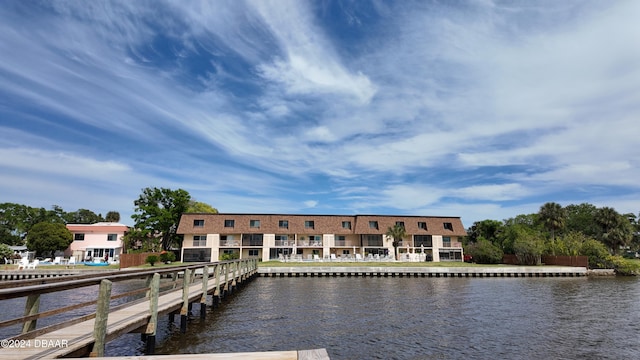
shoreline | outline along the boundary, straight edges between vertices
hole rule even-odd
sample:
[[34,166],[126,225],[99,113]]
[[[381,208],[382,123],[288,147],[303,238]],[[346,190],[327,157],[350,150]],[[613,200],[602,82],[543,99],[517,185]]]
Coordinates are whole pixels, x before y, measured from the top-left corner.
[[[584,267],[550,266],[515,266],[493,267],[457,267],[453,266],[447,267],[406,267],[398,266],[390,267],[382,265],[380,266],[302,266],[280,266],[272,267],[264,266],[258,267],[258,275],[264,277],[302,277],[345,276],[402,277],[406,276],[411,277],[585,277],[592,274]],[[599,272],[599,276],[605,272]]]

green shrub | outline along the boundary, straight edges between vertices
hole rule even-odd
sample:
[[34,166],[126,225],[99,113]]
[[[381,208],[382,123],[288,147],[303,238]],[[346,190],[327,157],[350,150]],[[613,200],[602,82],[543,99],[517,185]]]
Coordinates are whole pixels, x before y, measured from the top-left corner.
[[220,260],[223,261],[225,261],[239,259],[239,253],[234,252],[234,253],[221,254],[220,256]]
[[166,264],[171,262],[175,261],[176,258],[175,253],[174,253],[170,251],[163,251],[160,255],[160,261]]
[[609,261],[612,265],[615,270],[616,274],[623,275],[627,276],[640,275],[640,262],[635,260],[626,259],[619,256],[610,256]]
[[146,258],[145,262],[150,264],[152,266],[159,261],[159,257],[156,255],[150,255]]
[[477,242],[469,245],[465,248],[465,253],[471,255],[474,261],[479,264],[498,264],[502,262],[503,255],[503,251],[498,247],[489,241],[480,237]]
[[540,265],[541,256],[545,249],[545,245],[544,240],[535,234],[527,233],[522,233],[520,237],[515,240],[513,246],[514,252],[518,259],[519,264],[526,265]]
[[3,243],[1,244],[0,245],[0,260],[4,261],[5,257],[7,259],[11,258],[13,254],[13,250],[9,247],[9,245]]
[[593,269],[605,268],[609,268],[611,265],[609,261],[610,257],[609,251],[603,243],[594,239],[587,239],[582,245],[581,249],[580,254],[588,257],[589,261],[589,267]]

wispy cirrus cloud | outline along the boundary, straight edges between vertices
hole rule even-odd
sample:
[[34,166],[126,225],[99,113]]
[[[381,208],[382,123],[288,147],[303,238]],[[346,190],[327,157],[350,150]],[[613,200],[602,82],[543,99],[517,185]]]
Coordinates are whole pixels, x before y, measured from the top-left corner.
[[637,194],[638,157],[636,121],[639,112],[640,52],[635,43],[640,31],[635,23],[640,7],[634,0],[611,3],[574,1],[524,4],[486,1],[460,4],[412,2],[362,4],[291,1],[185,2],[176,1],[132,2],[120,1],[30,3],[11,1],[0,9],[0,123],[8,139],[0,140],[0,172],[10,174],[17,203],[26,194],[15,181],[25,175],[48,180],[52,188],[89,188],[86,182],[99,181],[105,189],[126,188],[125,194],[137,194],[142,187],[158,185],[191,188],[195,197],[220,209],[348,212],[361,211],[462,215],[466,223],[480,216],[532,209],[544,201],[610,200],[627,208],[634,205],[620,193]]

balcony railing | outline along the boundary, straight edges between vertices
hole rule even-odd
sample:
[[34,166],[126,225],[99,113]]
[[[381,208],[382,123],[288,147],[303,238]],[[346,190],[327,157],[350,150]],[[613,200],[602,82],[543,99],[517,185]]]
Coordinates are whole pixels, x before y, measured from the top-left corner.
[[319,247],[323,245],[321,240],[299,240],[298,243],[299,246],[314,247]]
[[222,247],[239,246],[240,244],[239,240],[221,240],[220,242],[220,246]]
[[457,243],[443,242],[443,248],[462,248],[462,244],[461,243]]

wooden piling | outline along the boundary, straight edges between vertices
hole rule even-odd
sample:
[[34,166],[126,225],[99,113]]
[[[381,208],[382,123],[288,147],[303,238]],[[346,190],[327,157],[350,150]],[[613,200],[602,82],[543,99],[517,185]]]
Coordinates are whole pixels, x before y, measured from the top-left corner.
[[184,270],[183,285],[183,290],[182,295],[183,301],[182,307],[180,313],[181,317],[180,322],[181,333],[186,333],[187,321],[189,309],[189,287],[191,276],[191,272],[188,268]]
[[158,315],[158,301],[160,285],[160,275],[156,272],[151,278],[149,289],[149,299],[150,303],[149,307],[150,311],[150,318],[145,330],[146,354],[155,354],[155,342],[157,329]]
[[200,317],[203,321],[206,317],[206,308],[208,285],[209,274],[209,270],[208,266],[205,265],[203,268],[202,289],[202,293],[200,301]]
[[[27,299],[25,307],[24,316],[28,316],[35,315],[39,313],[40,298],[40,294],[32,294],[27,296]],[[23,323],[23,327],[22,332],[23,334],[36,329],[36,325],[37,319],[31,319],[33,320],[28,320]]]
[[99,295],[97,304],[96,315],[94,326],[94,342],[93,349],[90,354],[91,357],[103,357],[104,355],[107,325],[109,311],[112,286],[112,282],[106,279],[103,279],[100,284],[99,289]]

